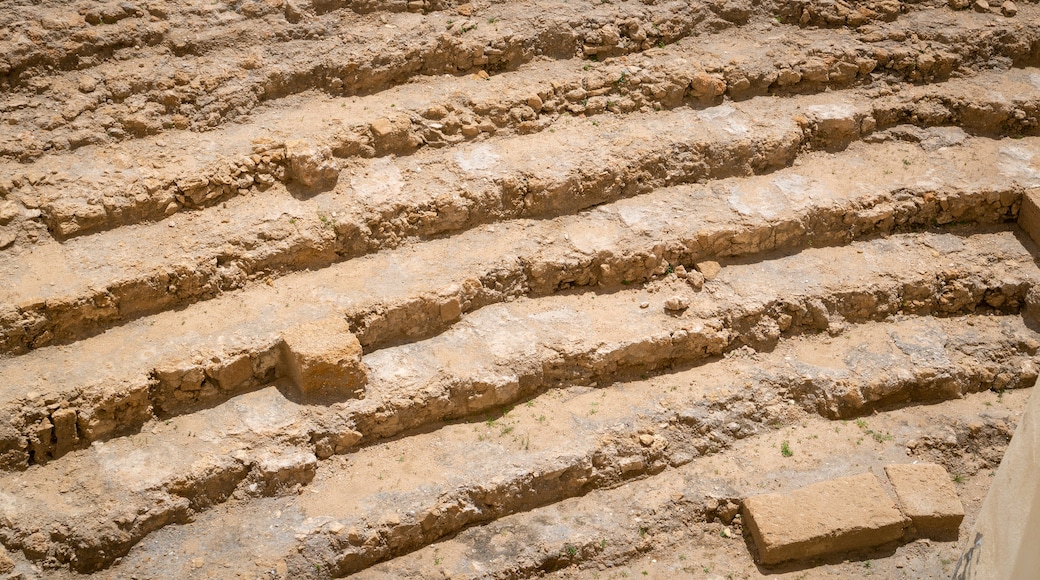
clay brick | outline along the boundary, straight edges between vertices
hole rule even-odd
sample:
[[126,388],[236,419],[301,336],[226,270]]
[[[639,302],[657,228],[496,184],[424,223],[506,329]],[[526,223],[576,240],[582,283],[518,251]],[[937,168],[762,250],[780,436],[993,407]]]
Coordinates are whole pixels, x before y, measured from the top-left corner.
[[810,485],[786,494],[773,493],[752,497],[745,500],[742,507],[743,518],[758,548],[760,563],[767,565],[798,559],[805,559],[875,546],[899,539],[908,523],[872,473],[858,475],[826,481]]
[[909,517],[920,535],[940,539],[956,537],[964,514],[963,506],[951,482],[948,472],[940,465],[928,463],[900,464],[886,466],[885,470],[896,491],[903,513]]
[[300,325],[283,332],[282,337],[285,344],[285,363],[287,373],[305,397],[319,399],[334,399],[338,400],[359,397],[367,381],[366,369],[361,362],[362,348],[357,338],[350,332],[347,322],[338,316]]

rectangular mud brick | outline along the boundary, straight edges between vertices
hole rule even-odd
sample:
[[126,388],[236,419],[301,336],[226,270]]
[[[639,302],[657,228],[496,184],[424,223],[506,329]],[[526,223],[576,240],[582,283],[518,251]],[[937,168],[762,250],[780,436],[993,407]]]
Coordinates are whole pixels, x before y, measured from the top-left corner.
[[940,465],[928,463],[918,464],[895,464],[884,467],[889,479],[895,488],[899,502],[904,514],[910,518],[918,533],[923,536],[939,539],[951,539],[957,537],[959,527],[964,517],[963,506],[951,482],[949,473]]
[[901,538],[908,523],[872,473],[858,475],[816,483],[786,494],[772,493],[748,498],[743,502],[742,513],[759,552],[758,558],[762,564],[769,565],[796,559],[806,559],[879,545]]
[[367,373],[361,362],[362,348],[358,339],[350,330],[347,322],[342,317],[332,317],[318,321],[299,325],[282,332],[285,348],[284,354],[287,373],[304,397],[326,400],[340,400],[359,397],[367,381]]

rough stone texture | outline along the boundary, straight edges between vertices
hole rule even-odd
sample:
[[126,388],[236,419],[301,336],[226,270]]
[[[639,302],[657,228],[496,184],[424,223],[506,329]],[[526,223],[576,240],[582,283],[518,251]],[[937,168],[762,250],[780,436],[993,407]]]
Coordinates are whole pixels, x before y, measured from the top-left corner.
[[0,548],[0,574],[5,574],[9,573],[13,571],[15,567],[15,563],[10,557],[5,549]]
[[1040,244],[1040,189],[1031,189],[1023,194],[1021,207],[1018,219],[1019,226],[1027,233],[1034,243]]
[[871,472],[810,485],[786,494],[766,494],[745,499],[742,508],[744,522],[749,528],[758,550],[758,559],[765,566],[796,559],[801,560],[879,545],[899,539],[903,534],[907,521]]
[[903,513],[911,519],[914,527],[920,535],[940,539],[949,539],[956,538],[959,526],[964,517],[964,508],[945,468],[940,465],[929,463],[887,465],[885,470],[896,491]]
[[306,140],[293,140],[286,143],[286,155],[289,161],[290,177],[307,188],[322,189],[330,187],[335,184],[339,175],[339,170],[329,148],[325,146],[321,146]]
[[346,321],[338,316],[294,327],[282,333],[285,346],[285,364],[289,375],[304,396],[319,399],[341,399],[359,397],[367,380],[367,373],[361,362],[362,348],[357,338],[352,334]]
[[[1015,224],[1024,194],[1040,185],[1040,7],[1036,2],[965,0],[927,2],[806,0],[468,2],[464,0],[8,1],[0,9],[0,524],[0,540],[19,578],[339,578],[424,551],[415,572],[373,571],[372,578],[758,577],[743,539],[742,498],[882,468],[912,458],[940,463],[973,491],[986,488],[1018,416],[1014,403],[1037,376],[1040,269]],[[918,542],[897,546],[898,557],[812,564],[808,577],[936,578],[955,547]],[[1015,546],[1004,508],[985,545]],[[979,493],[964,493],[965,519],[973,519]],[[287,329],[334,317],[333,328]],[[452,550],[457,533],[474,541]]]

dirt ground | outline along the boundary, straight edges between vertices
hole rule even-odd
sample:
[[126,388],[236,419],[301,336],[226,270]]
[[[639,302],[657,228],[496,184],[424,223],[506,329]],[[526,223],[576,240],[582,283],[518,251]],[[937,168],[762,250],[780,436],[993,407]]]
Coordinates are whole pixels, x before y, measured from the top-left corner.
[[[659,0],[262,0],[79,2],[0,0],[0,578],[41,578],[949,578],[1039,372],[1037,246],[1019,223],[1025,201],[1040,188],[1040,5],[1027,1]],[[913,536],[863,551],[763,567],[740,513],[745,498],[869,472],[887,484],[885,464],[935,462],[947,470],[966,512],[957,539],[939,541]]]

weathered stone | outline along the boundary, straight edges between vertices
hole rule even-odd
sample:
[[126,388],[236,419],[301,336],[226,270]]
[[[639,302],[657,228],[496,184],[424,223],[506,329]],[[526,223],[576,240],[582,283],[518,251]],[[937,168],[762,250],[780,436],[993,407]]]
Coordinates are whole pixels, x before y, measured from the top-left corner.
[[351,333],[345,320],[337,316],[320,321],[299,325],[283,332],[282,336],[285,346],[285,362],[287,373],[305,396],[321,399],[340,399],[358,397],[367,381],[367,373],[361,362],[362,350],[359,340]]
[[330,149],[305,140],[294,140],[286,142],[285,149],[289,163],[290,175],[292,179],[309,188],[324,188],[334,185],[339,176],[339,169],[332,157]]
[[990,10],[990,6],[987,0],[975,0],[972,5],[973,9],[978,12],[987,12]]
[[1022,197],[1021,207],[1018,219],[1018,224],[1033,241],[1035,243],[1040,244],[1040,191],[1033,189],[1025,192]]
[[700,262],[695,265],[696,269],[702,274],[705,280],[713,280],[721,270],[721,265],[715,261],[703,261],[705,262]]
[[964,517],[964,510],[956,491],[951,483],[949,473],[940,465],[928,463],[900,464],[886,466],[885,470],[896,491],[903,513],[909,517],[920,535],[941,539],[956,537],[960,524]]
[[1004,16],[1010,17],[1014,17],[1017,13],[1017,6],[1011,0],[1007,0],[1001,4],[1001,11]]
[[0,574],[6,574],[12,572],[15,568],[15,564],[8,554],[6,550],[0,547]]
[[858,475],[816,483],[786,494],[772,493],[745,499],[742,509],[743,521],[748,527],[758,549],[758,559],[763,564],[769,565],[796,559],[806,559],[879,545],[901,538],[908,523],[872,473]]
[[676,312],[684,310],[689,307],[689,300],[679,296],[675,296],[665,300],[664,309],[671,312]]

